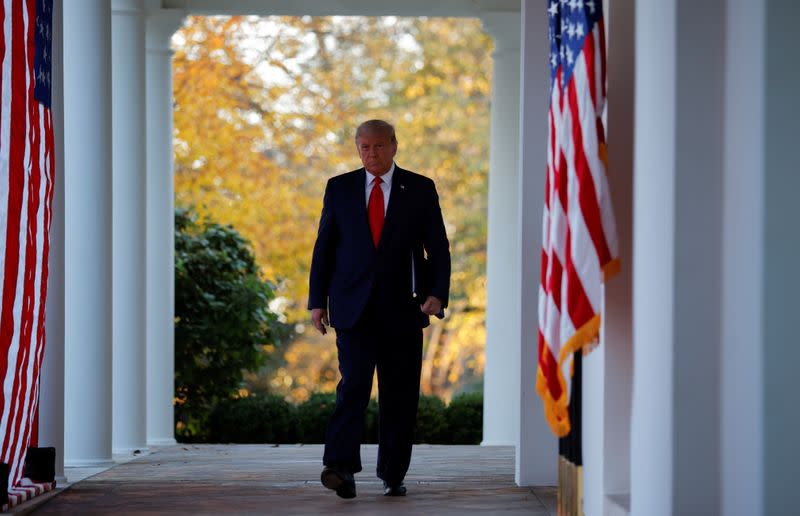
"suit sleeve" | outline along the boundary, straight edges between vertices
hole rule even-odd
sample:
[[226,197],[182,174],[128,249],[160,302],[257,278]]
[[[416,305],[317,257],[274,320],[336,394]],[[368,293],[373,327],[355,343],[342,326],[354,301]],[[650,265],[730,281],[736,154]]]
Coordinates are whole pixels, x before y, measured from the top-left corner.
[[320,308],[327,309],[330,281],[334,263],[334,252],[336,244],[336,226],[332,206],[331,181],[327,182],[320,219],[317,238],[314,247],[312,258],[309,281],[309,290],[308,309]]
[[427,204],[427,217],[423,242],[430,267],[430,289],[429,294],[441,300],[443,307],[448,307],[451,266],[449,242],[447,237],[435,184],[431,180]]

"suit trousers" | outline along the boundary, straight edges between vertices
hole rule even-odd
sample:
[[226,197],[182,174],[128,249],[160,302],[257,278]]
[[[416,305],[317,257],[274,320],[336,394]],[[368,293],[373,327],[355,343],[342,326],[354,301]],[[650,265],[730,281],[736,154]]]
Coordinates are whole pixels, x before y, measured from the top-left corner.
[[374,373],[377,367],[379,415],[379,443],[377,467],[377,476],[389,484],[398,484],[402,481],[409,467],[417,413],[422,355],[422,330],[418,327],[394,327],[375,310],[368,308],[353,328],[335,330],[341,379],[337,386],[336,407],[327,428],[323,463],[327,466],[343,467],[354,473],[362,470],[360,449],[364,428],[366,410],[370,397]]

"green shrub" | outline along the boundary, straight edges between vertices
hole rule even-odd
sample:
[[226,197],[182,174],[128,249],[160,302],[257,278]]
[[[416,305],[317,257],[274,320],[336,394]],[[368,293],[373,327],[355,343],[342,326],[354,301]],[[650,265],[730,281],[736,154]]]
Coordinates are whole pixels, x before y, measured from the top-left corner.
[[[299,443],[316,444],[325,442],[325,434],[327,426],[335,408],[336,393],[314,393],[304,402],[297,406],[297,434]],[[375,400],[371,398],[366,411],[364,432],[361,443],[373,444],[378,442],[378,406]]]
[[189,209],[179,208],[175,211],[175,407],[176,438],[181,441],[205,441],[210,412],[217,403],[237,395],[243,383],[243,371],[257,371],[270,357],[262,350],[269,343],[278,348],[282,338],[287,338],[288,330],[269,309],[269,303],[274,297],[274,285],[262,277],[249,242],[230,226],[223,226],[207,220],[199,221],[196,213]]
[[299,442],[306,443],[324,443],[326,428],[335,407],[336,397],[336,393],[314,393],[304,402],[298,405],[297,410],[297,434]]
[[296,437],[295,432],[296,427],[295,408],[281,397],[273,395],[267,395],[225,400],[216,405],[209,417],[208,430],[209,441],[220,443],[284,443],[295,442]]
[[420,395],[415,432],[415,443],[441,443],[443,439],[447,437],[447,420],[445,414],[445,406],[442,400],[435,396]]
[[[269,395],[226,400],[216,405],[209,418],[207,442],[230,443],[324,443],[326,426],[335,408],[335,393],[315,393],[306,401],[295,407],[279,396]],[[457,395],[447,408],[439,397],[421,395],[419,405],[415,433],[415,443],[443,444],[479,444],[482,437],[483,414],[482,392]],[[367,407],[362,443],[378,443],[379,427],[379,414],[378,403],[372,398]]]
[[474,392],[461,394],[453,398],[447,408],[446,413],[447,423],[452,444],[480,444],[482,437],[483,413],[483,396],[481,392]]

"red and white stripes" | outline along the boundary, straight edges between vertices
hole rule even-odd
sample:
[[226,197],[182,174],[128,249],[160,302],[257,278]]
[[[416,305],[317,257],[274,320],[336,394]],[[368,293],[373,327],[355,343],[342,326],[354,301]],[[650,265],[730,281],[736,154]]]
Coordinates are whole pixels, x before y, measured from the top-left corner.
[[10,465],[9,488],[17,486],[22,476],[25,456],[35,434],[33,426],[38,408],[40,375],[45,339],[44,327],[50,228],[51,224],[54,170],[52,113],[34,97],[35,80],[34,67],[36,56],[35,31],[42,28],[36,24],[36,0],[3,0],[0,45],[2,56],[0,84],[0,239],[4,265],[0,271],[0,380],[2,384],[0,391],[0,460]]
[[571,429],[568,411],[570,394],[572,354],[580,349],[587,353],[600,335],[601,283],[619,267],[616,232],[606,173],[604,133],[601,117],[605,102],[605,47],[603,22],[600,18],[583,40],[581,51],[575,57],[568,48],[571,73],[565,74],[565,62],[558,66],[551,90],[549,118],[546,193],[543,220],[543,242],[539,298],[539,368],[537,374],[537,391],[544,400],[546,418],[553,432],[560,437],[567,435]]
[[41,483],[35,483],[27,479],[23,479],[13,488],[9,489],[9,493],[7,502],[3,502],[1,511],[5,512],[18,505],[32,498],[53,490],[56,486],[55,482]]

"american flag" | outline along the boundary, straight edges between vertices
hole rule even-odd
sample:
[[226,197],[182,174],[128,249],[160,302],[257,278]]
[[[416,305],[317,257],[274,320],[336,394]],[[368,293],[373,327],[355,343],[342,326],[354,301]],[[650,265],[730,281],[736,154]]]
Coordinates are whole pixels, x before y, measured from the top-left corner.
[[0,337],[0,438],[2,442],[0,461],[9,464],[9,486],[13,502],[14,492],[28,489],[22,482],[24,461],[28,446],[35,444],[41,367],[45,341],[44,327],[48,272],[48,261],[54,177],[53,122],[51,110],[52,0],[3,0],[0,15],[0,93],[0,241],[2,245],[3,265],[0,269],[1,298]]
[[536,389],[544,401],[546,420],[558,438],[569,434],[571,428],[568,409],[570,399],[572,358],[575,351],[588,352],[597,341],[600,329],[601,283],[619,268],[616,231],[606,174],[605,133],[602,117],[605,101],[605,43],[602,2],[598,0],[550,0],[548,4],[551,78],[545,203],[543,219],[543,242],[539,299],[539,351]]

